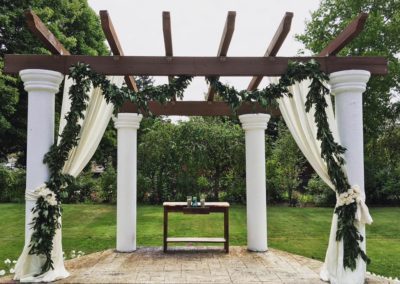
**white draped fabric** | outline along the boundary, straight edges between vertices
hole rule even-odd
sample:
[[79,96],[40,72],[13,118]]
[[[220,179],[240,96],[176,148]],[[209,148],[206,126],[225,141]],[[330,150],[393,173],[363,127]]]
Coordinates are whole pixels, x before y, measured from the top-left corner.
[[[290,98],[285,96],[279,100],[279,108],[286,123],[294,139],[302,152],[316,172],[326,184],[334,190],[335,189],[329,178],[327,167],[321,156],[320,141],[316,139],[317,131],[317,127],[314,121],[314,108],[307,113],[305,109],[306,96],[309,90],[310,80],[305,80],[290,87],[290,92],[294,95]],[[359,257],[356,270],[352,271],[343,267],[343,242],[336,241],[336,234],[338,221],[337,214],[333,215],[328,247],[324,264],[320,274],[321,279],[331,283],[350,284],[364,283],[366,268],[365,262]],[[356,225],[360,233],[365,237],[365,223],[370,224],[372,220],[363,199],[358,203],[357,219],[358,221]],[[326,97],[327,106],[326,111],[329,125],[335,140],[340,143],[332,103],[330,97]],[[277,83],[279,78],[269,78],[272,83]],[[361,248],[365,251],[365,241],[360,244]],[[344,170],[346,173],[346,166]]]
[[[75,148],[71,150],[69,157],[64,166],[63,171],[75,177],[80,173],[90,160],[98,146],[111,117],[113,110],[113,105],[107,103],[103,97],[100,89],[96,88],[89,91],[89,103],[85,114],[85,118],[79,122],[81,126],[80,139],[78,144]],[[14,280],[19,280],[22,282],[49,282],[68,277],[69,275],[64,266],[61,231],[61,229],[57,231],[53,241],[53,248],[52,255],[54,270],[51,270],[39,276],[34,276],[40,273],[41,267],[45,260],[44,256],[29,255],[29,243],[25,245],[23,251],[16,264]],[[72,84],[72,80],[66,77],[64,85],[62,107],[60,121],[59,133],[61,133],[66,124],[65,116],[68,112],[70,108],[71,102],[68,95],[69,89]],[[110,81],[120,87],[123,82],[123,77],[109,77]],[[25,197],[30,200],[36,201],[38,197],[33,191]]]

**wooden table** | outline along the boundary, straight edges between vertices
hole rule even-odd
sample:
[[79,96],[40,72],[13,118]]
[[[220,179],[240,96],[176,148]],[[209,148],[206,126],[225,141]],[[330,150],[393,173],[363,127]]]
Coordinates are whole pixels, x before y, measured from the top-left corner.
[[[229,251],[229,203],[225,202],[206,202],[204,207],[187,207],[187,202],[163,202],[164,210],[164,225],[163,246],[164,252],[167,252],[168,243],[178,243],[182,242],[185,243],[189,242],[194,243],[223,243],[225,252],[228,253]],[[168,237],[168,212],[181,212],[185,214],[201,214],[220,213],[224,213],[224,238],[193,237]]]

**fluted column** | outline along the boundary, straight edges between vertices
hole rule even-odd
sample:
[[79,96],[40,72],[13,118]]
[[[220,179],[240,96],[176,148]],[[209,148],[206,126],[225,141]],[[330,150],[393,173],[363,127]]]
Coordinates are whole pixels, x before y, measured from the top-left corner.
[[[347,149],[344,156],[345,157],[348,179],[351,186],[356,185],[360,187],[362,197],[365,201],[364,172],[363,131],[363,102],[362,97],[363,93],[366,89],[366,84],[370,77],[370,72],[362,70],[347,70],[330,74],[330,83],[333,95],[335,96],[335,116],[341,145]],[[366,268],[365,262],[359,258],[357,262],[357,268],[353,271],[347,273],[353,275],[348,278],[352,279],[352,283],[363,283],[365,278]],[[358,223],[357,228],[364,237],[364,241],[360,243],[360,247],[365,251],[366,249],[365,228],[365,224]]]
[[137,236],[136,231],[137,207],[137,130],[143,115],[135,113],[119,113],[115,123],[118,134],[118,153],[117,176],[117,231],[116,250],[122,252],[136,251],[136,240]]
[[[54,142],[54,135],[55,95],[59,90],[59,86],[63,79],[63,75],[58,72],[48,70],[34,69],[28,69],[20,71],[20,77],[24,83],[24,87],[28,94],[28,108],[27,131],[27,153],[26,176],[26,192],[33,191],[49,179],[49,169],[43,162],[44,155],[47,153]],[[25,243],[30,243],[31,230],[29,225],[32,221],[32,213],[31,211],[35,204],[35,200],[27,199],[26,202],[25,225]]]
[[271,115],[258,113],[260,114],[250,114],[240,115],[239,118],[245,131],[246,157],[246,199],[247,221],[247,246],[250,251],[267,251],[267,223],[266,200],[266,188],[265,165],[265,130]]

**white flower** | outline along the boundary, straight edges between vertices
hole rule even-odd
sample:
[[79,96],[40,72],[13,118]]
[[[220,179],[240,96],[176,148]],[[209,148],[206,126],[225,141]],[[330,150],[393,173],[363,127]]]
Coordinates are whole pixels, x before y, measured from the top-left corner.
[[6,264],[11,264],[11,260],[9,259],[7,259],[3,262]]
[[16,273],[15,272],[15,269],[13,268],[12,268],[8,271],[12,274]]
[[6,271],[4,270],[0,270],[0,276],[1,276],[5,275]]
[[13,260],[12,263],[15,264],[18,262],[15,260]]

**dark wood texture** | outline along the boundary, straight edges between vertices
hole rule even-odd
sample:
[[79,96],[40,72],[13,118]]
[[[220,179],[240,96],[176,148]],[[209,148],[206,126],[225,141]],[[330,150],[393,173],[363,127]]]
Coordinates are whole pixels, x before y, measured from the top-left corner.
[[171,23],[170,12],[166,11],[165,10],[162,14],[163,31],[164,41],[165,51],[165,55],[170,57],[173,56],[172,34],[171,29]]
[[26,22],[29,29],[43,44],[52,54],[63,55],[70,55],[70,52],[63,46],[49,29],[45,25],[37,15],[31,10],[27,10],[25,13]]
[[[103,10],[100,11],[100,16],[102,28],[110,47],[113,54],[116,55],[124,55],[124,53],[111,19],[108,12],[109,11]],[[133,76],[125,75],[124,79],[127,85],[131,90],[138,91],[137,86],[135,80]]]
[[[168,247],[168,243],[172,242],[177,243],[186,243],[190,242],[205,243],[223,243],[225,252],[229,254],[229,203],[225,202],[206,202],[204,208],[199,207],[191,208],[187,207],[187,202],[164,202],[163,206],[164,208],[164,222],[163,226],[164,230],[163,237],[163,251],[167,253]],[[178,212],[186,214],[197,214],[220,213],[224,213],[224,238],[212,238],[202,237],[198,238],[194,237],[168,237],[168,216],[170,212]],[[203,211],[208,213],[198,213]]]
[[[171,26],[171,21],[170,12],[166,11],[165,10],[162,14],[163,33],[165,50],[165,55],[168,57],[172,57],[173,55],[172,35]],[[173,77],[173,76],[168,76],[168,79],[171,84]],[[172,101],[176,101],[176,96],[174,96]]]
[[[218,50],[217,55],[219,57],[223,57],[227,56],[227,54],[229,47],[233,34],[235,28],[235,24],[236,12],[232,11],[229,11],[226,20],[223,32]],[[208,101],[212,101],[214,100],[215,90],[214,91],[212,87],[209,87],[206,97]]]
[[[289,12],[286,12],[277,30],[266,51],[264,55],[264,57],[272,56],[276,56],[279,50],[287,36],[290,30],[293,16],[293,13]],[[258,87],[262,80],[263,76],[254,76],[248,86],[247,90],[252,91],[256,89]]]
[[167,252],[167,247],[168,229],[168,211],[166,207],[164,207],[164,212],[163,233],[163,249],[164,253]]
[[225,240],[224,247],[226,253],[229,253],[229,206],[224,212],[224,236]]
[[66,74],[70,66],[79,62],[83,62],[89,64],[93,70],[99,73],[109,75],[139,75],[162,76],[177,76],[181,75],[200,76],[280,76],[286,72],[289,61],[298,61],[305,62],[314,59],[321,64],[321,70],[327,73],[352,69],[358,69],[370,71],[374,75],[383,75],[387,74],[387,59],[383,57],[370,57],[366,56],[358,57],[337,57],[333,56],[325,57],[225,57],[221,58],[217,57],[173,57],[169,59],[162,56],[92,56],[72,55],[68,56],[46,55],[16,55],[5,55],[5,73],[11,74],[15,74],[24,69],[44,69],[57,71]]
[[185,214],[209,214],[210,212],[210,208],[208,207],[183,207],[182,212]]
[[[220,102],[212,101],[214,102],[200,101],[186,101],[168,102],[164,104],[154,101],[150,101],[148,105],[152,114],[157,115],[167,115],[190,116],[233,116],[234,114],[229,105],[225,102]],[[265,109],[256,103],[244,103],[237,111],[238,115],[249,113],[267,113],[273,116],[280,116],[280,111],[276,109]],[[138,110],[137,106],[131,103],[125,103],[119,111],[121,113],[137,113]]]
[[343,48],[357,36],[360,34],[363,29],[366,21],[368,17],[368,13],[362,13],[352,21],[343,31],[320,52],[318,56],[330,56],[335,55],[340,52]]

